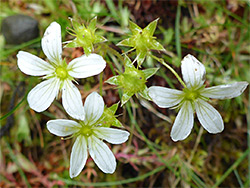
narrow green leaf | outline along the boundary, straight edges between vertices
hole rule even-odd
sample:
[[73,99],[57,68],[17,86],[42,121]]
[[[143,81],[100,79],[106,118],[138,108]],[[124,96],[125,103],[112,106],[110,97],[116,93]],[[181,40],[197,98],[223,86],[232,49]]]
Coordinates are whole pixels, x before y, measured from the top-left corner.
[[115,45],[120,46],[126,46],[133,47],[132,41],[131,38],[128,38],[123,40],[117,44]]
[[20,102],[10,111],[6,114],[0,118],[0,121],[8,117],[15,112],[20,105],[24,102],[27,96],[27,93]]
[[96,29],[97,17],[96,15],[90,22],[88,26],[89,29],[93,31]]
[[113,85],[117,85],[118,87],[119,83],[119,76],[114,76],[105,81],[105,83],[107,83]]
[[74,48],[79,47],[79,46],[75,40],[75,39],[71,42],[70,42],[63,47],[70,48]]
[[175,41],[177,54],[180,59],[182,55],[181,50],[180,35],[180,25],[179,27],[180,21],[181,11],[181,7],[182,6],[178,5],[177,10],[175,22]]
[[137,58],[136,56],[137,62],[139,67],[141,67],[141,66],[145,59],[147,52],[147,50],[136,50],[137,54]]
[[134,94],[135,93],[128,92],[124,92],[121,100],[122,104],[120,105],[123,106]]
[[165,51],[165,49],[160,43],[155,40],[152,40],[151,44],[150,49],[158,50]]
[[115,113],[116,112],[120,102],[117,103],[113,104],[110,108],[109,106],[109,110],[111,110],[114,115]]
[[138,25],[131,21],[129,21],[129,28],[133,35],[135,34],[139,34],[137,33],[142,32],[142,30]]
[[105,42],[108,40],[104,37],[99,35],[95,35],[95,38],[94,43],[98,43]]
[[127,55],[125,55],[124,60],[125,72],[127,68],[133,68],[134,67],[133,64],[130,59]]
[[146,69],[142,70],[142,71],[144,74],[146,79],[147,79],[154,75],[159,69],[160,68],[150,68]]
[[145,84],[145,87],[143,91],[139,92],[140,95],[147,100],[151,101],[152,100],[148,94],[148,89]]
[[157,25],[157,23],[159,19],[158,17],[157,19],[156,19],[146,26],[143,30],[144,31],[148,32],[149,34],[149,36],[153,36],[154,33]]

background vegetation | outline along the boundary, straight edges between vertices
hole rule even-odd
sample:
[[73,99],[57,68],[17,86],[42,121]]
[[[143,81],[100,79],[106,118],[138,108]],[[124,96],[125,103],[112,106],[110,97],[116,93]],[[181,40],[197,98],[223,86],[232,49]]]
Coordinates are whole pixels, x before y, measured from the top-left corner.
[[[83,0],[85,1],[65,0],[56,1],[50,0],[39,1],[11,0],[7,1],[1,0],[0,22],[8,16],[19,13],[31,16],[39,21],[40,33],[41,37],[20,45],[8,45],[4,43],[4,37],[0,35],[1,67],[1,81],[0,98],[1,102],[0,177],[0,187],[74,187],[78,186],[125,187],[250,187],[250,118],[249,87],[239,98],[228,100],[213,100],[212,103],[223,117],[225,124],[225,129],[221,134],[212,135],[203,130],[197,119],[191,134],[186,140],[175,143],[170,138],[170,130],[177,112],[167,109],[161,109],[152,103],[133,97],[128,104],[118,110],[119,119],[125,127],[131,134],[129,141],[121,145],[112,145],[112,149],[117,159],[118,165],[114,174],[110,175],[102,173],[90,158],[81,174],[73,180],[69,178],[69,157],[73,140],[63,140],[49,133],[46,127],[46,122],[51,119],[68,118],[60,102],[56,100],[46,112],[36,113],[29,108],[26,99],[27,93],[41,80],[24,74],[18,69],[16,55],[19,50],[24,50],[32,53],[40,57],[45,58],[40,45],[40,41],[44,31],[51,22],[56,21],[61,24],[63,41],[72,39],[65,29],[71,26],[68,16],[79,19],[86,24],[93,16],[98,16],[98,32],[102,33],[109,41],[96,47],[96,53],[102,55],[107,62],[107,66],[102,75],[80,80],[79,88],[84,100],[91,91],[100,91],[100,82],[104,81],[115,74],[115,70],[122,70],[121,54],[129,48],[118,47],[114,45],[128,36],[128,20],[133,21],[143,28],[154,19],[159,18],[156,34],[158,40],[166,48],[167,52],[163,54],[153,53],[162,57],[180,74],[180,61],[186,54],[190,53],[195,56],[206,66],[207,78],[206,84],[210,86],[244,80],[250,82],[249,72],[250,68],[249,2],[233,0],[222,1],[159,1],[155,0],[101,1]],[[147,59],[143,67],[161,67],[157,74],[148,80],[147,85],[159,85],[174,88],[181,89],[181,86],[170,71],[151,59]],[[110,106],[119,101],[119,92],[112,86],[104,83],[101,89],[106,105]],[[63,55],[68,61],[83,54],[82,48],[63,48]],[[135,53],[129,53],[130,58],[135,58]]]

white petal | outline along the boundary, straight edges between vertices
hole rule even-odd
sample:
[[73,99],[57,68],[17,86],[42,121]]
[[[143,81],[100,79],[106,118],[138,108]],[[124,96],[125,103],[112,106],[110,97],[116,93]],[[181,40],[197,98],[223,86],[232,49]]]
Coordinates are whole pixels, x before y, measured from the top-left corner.
[[126,142],[130,133],[126,131],[113,128],[101,127],[98,127],[94,128],[95,132],[94,132],[97,137],[101,139],[103,139],[110,143],[115,144],[120,144]]
[[236,97],[242,94],[248,85],[248,83],[246,82],[237,82],[235,83],[226,85],[222,85],[206,88],[203,89],[203,91],[201,91],[201,95],[205,97],[217,99],[228,99]]
[[60,119],[56,120],[51,120],[47,122],[47,129],[53,134],[57,136],[63,137],[68,136],[78,131],[80,127],[78,123],[72,120]]
[[205,75],[206,73],[204,65],[198,61],[195,57],[189,54],[188,55],[184,57],[184,58],[181,62],[181,69],[183,77],[184,80],[187,85],[188,88],[193,87],[198,87],[202,86],[205,80]]
[[75,78],[84,78],[96,75],[102,72],[105,67],[106,67],[106,63],[102,56],[95,54],[91,54],[87,56],[85,55],[74,59],[69,63],[68,68],[68,74]]
[[212,106],[206,102],[200,99],[198,99],[196,104],[195,105],[197,116],[200,122],[205,129],[210,133],[218,133],[223,131],[224,127],[223,119],[222,118],[218,111]]
[[190,102],[184,102],[176,118],[171,131],[171,137],[173,141],[175,141],[184,140],[190,133],[192,129],[194,121],[194,118],[192,106]]
[[60,80],[56,78],[51,78],[47,80],[42,82],[33,88],[29,93],[27,98],[30,108],[38,112],[41,112],[47,109],[51,104],[57,95],[59,90],[60,82]]
[[57,63],[61,62],[62,47],[61,36],[61,26],[56,22],[52,22],[46,30],[42,39],[41,43],[43,51],[49,60],[50,61],[56,64],[59,64]]
[[76,119],[80,120],[84,120],[85,116],[82,100],[80,92],[76,86],[69,80],[65,80],[63,85],[62,92],[62,103],[65,110],[70,116]]
[[86,119],[84,120],[88,123],[86,124],[93,124],[102,116],[104,109],[104,102],[102,97],[96,92],[92,92],[92,93],[88,95],[85,101],[84,108],[86,114],[85,117]]
[[55,71],[54,67],[45,61],[38,57],[34,55],[27,52],[21,51],[19,51],[17,55],[17,64],[19,68],[23,73],[34,76],[40,76],[49,74],[54,72]]
[[182,93],[183,92],[175,89],[171,89],[163,87],[157,86],[153,86],[148,89],[148,93],[151,98],[155,104],[156,103],[159,107],[163,108],[167,108],[172,107],[176,105],[181,102],[182,98],[180,96]]
[[87,148],[87,144],[86,139],[85,137],[80,135],[81,136],[78,136],[72,148],[72,150],[70,158],[70,170],[69,168],[70,177],[73,178],[79,175],[82,170],[84,167],[86,163],[88,155]]
[[92,136],[88,138],[89,150],[90,155],[99,168],[105,173],[111,173],[111,174],[115,171],[116,165],[116,161],[114,156],[112,152],[106,144],[94,136]]

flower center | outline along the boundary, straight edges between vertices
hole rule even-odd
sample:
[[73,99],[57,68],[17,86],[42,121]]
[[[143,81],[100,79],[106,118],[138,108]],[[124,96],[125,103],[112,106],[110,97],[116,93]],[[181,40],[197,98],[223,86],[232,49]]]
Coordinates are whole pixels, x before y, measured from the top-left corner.
[[184,98],[187,100],[193,101],[197,99],[197,97],[198,99],[200,95],[199,91],[195,90],[190,90],[186,88],[183,90],[183,91],[185,95]]
[[88,137],[92,135],[93,134],[93,130],[92,130],[91,126],[86,125],[82,125],[81,129],[79,131],[80,134],[86,137]]
[[55,69],[57,70],[55,71],[58,78],[60,78],[61,80],[65,80],[63,79],[67,78],[68,74],[67,70],[63,67],[59,67]]

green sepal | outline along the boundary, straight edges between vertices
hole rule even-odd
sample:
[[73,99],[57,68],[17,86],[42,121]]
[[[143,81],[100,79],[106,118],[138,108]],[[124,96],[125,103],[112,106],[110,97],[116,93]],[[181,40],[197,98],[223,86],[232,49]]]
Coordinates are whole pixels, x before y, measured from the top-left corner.
[[105,105],[104,111],[101,117],[98,121],[98,123],[102,124],[102,126],[107,127],[114,126],[122,128],[123,126],[121,122],[116,118],[115,114],[119,104],[119,102],[115,104],[108,108]]
[[126,54],[124,58],[125,71],[126,73],[126,69],[129,68],[133,68],[134,67],[133,64],[130,59]]
[[133,35],[138,33],[141,32],[142,32],[142,30],[138,25],[131,21],[129,21],[129,28]]
[[165,49],[158,41],[154,40],[152,40],[151,47],[151,49],[165,51]]
[[108,108],[108,109],[112,111],[113,114],[115,114],[118,108],[120,102],[113,104],[112,106]]
[[144,74],[146,79],[147,79],[154,75],[159,69],[160,68],[150,68],[146,69],[142,70],[142,71]]
[[136,56],[138,66],[141,67],[142,63],[143,63],[147,54],[147,50],[140,50],[136,49],[137,57]]
[[119,76],[114,76],[105,81],[105,83],[107,83],[113,85],[117,85],[118,87],[119,83]]
[[150,35],[148,36],[153,36],[154,33],[157,25],[157,23],[159,19],[158,17],[157,19],[156,19],[146,26],[143,30],[143,32],[146,32]]
[[147,100],[151,101],[152,100],[148,93],[148,88],[146,86],[146,84],[143,90],[144,91],[139,92],[140,95]]
[[124,91],[121,101],[121,106],[122,106],[135,94],[133,92],[125,91]]
[[128,38],[126,39],[125,39],[118,43],[117,46],[126,46],[133,47],[134,45],[132,43],[132,38]]
[[81,29],[86,29],[83,23],[82,25],[73,19],[71,19],[71,21],[73,28],[77,31],[79,31]]
[[93,49],[93,47],[92,43],[87,44],[89,45],[83,46],[84,52],[87,56],[90,55]]
[[99,35],[98,35],[95,36],[94,44],[104,42],[108,40],[104,37]]
[[90,22],[88,26],[89,29],[93,31],[97,30],[96,29],[97,17],[96,15]]
[[75,40],[74,38],[74,40],[66,44],[64,47],[71,48],[75,48],[79,46]]

